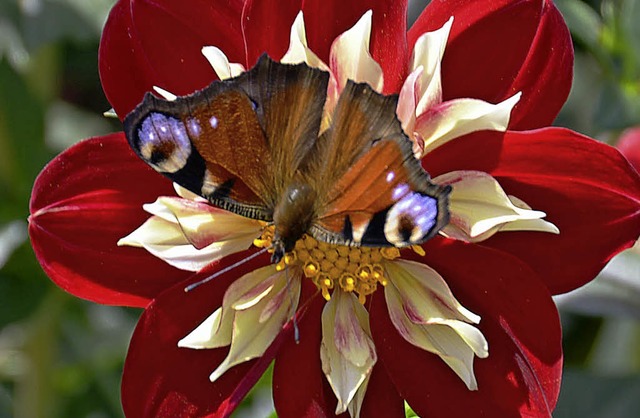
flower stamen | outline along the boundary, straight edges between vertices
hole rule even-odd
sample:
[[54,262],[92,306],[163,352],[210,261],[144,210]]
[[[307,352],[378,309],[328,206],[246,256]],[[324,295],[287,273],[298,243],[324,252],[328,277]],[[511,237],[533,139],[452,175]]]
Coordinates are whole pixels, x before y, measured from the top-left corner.
[[[354,247],[332,244],[317,240],[309,235],[304,235],[296,244],[293,250],[285,254],[283,258],[275,267],[280,272],[288,266],[300,266],[304,276],[311,280],[327,301],[331,299],[331,293],[335,286],[346,292],[352,292],[356,294],[360,303],[365,304],[367,296],[375,292],[378,285],[386,286],[388,282],[383,265],[386,260],[393,260],[401,256],[397,247]],[[273,237],[273,226],[265,226],[261,237],[254,240],[254,245],[261,248],[270,248]],[[413,250],[420,254],[419,250]]]

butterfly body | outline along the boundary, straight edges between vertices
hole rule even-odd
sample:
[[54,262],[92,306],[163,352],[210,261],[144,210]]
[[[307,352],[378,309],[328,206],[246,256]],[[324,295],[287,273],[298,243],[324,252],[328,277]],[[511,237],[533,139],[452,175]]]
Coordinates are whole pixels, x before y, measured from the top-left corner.
[[247,217],[272,223],[274,228],[272,261],[278,262],[306,232],[324,242],[343,245],[380,246],[405,246],[424,242],[438,232],[448,221],[448,195],[451,189],[434,184],[413,155],[411,142],[403,131],[395,113],[398,97],[379,95],[366,84],[349,81],[341,95],[326,129],[320,132],[324,110],[329,74],[302,64],[292,65],[276,63],[264,55],[251,70],[232,79],[214,82],[203,90],[173,101],[164,101],[147,93],[143,102],[124,120],[125,132],[132,148],[144,161],[176,183],[206,198],[214,205]]
[[307,183],[294,181],[286,188],[282,197],[278,202],[274,210],[273,219],[274,228],[273,249],[272,261],[279,262],[286,252],[290,251],[294,248],[295,244],[312,225],[314,213],[314,204],[317,198],[314,189]]

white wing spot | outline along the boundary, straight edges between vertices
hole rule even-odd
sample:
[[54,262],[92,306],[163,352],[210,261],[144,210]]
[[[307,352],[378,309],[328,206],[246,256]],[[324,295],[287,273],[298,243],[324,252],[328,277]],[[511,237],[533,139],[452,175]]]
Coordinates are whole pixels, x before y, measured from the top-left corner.
[[387,173],[386,180],[389,184],[390,183],[394,180],[395,176],[395,173],[393,171],[389,171],[391,172]]

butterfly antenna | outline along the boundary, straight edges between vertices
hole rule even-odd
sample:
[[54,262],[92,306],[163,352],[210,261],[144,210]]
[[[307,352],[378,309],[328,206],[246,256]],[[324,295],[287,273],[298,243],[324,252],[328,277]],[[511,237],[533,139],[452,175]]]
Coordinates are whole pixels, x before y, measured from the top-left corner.
[[269,248],[263,248],[263,249],[223,269],[218,271],[202,280],[189,285],[185,287],[184,291],[189,292],[202,285],[227,272],[267,252]]
[[[300,338],[299,333],[299,329],[297,321],[297,309],[294,309],[292,317],[292,321],[294,329],[294,339],[296,344],[299,344]],[[294,300],[288,273],[289,270],[288,267],[285,271],[286,278],[288,290],[291,306],[294,306]]]

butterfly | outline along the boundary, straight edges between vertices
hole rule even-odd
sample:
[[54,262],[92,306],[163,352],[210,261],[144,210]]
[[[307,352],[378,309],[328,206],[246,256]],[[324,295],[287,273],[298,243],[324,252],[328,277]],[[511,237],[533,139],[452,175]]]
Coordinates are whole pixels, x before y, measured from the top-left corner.
[[130,146],[142,160],[177,184],[205,198],[213,205],[249,218],[268,222],[274,227],[272,261],[278,263],[305,233],[327,243],[350,246],[401,247],[422,243],[435,235],[449,221],[448,198],[451,187],[434,184],[413,154],[411,141],[403,131],[395,111],[398,98],[377,93],[367,84],[348,81],[333,111],[328,127],[321,129],[329,79],[329,73],[301,64],[293,65],[274,62],[265,53],[252,69],[234,78],[214,82],[204,89],[172,101],[163,100],[147,92],[142,102],[124,119],[124,130]]

